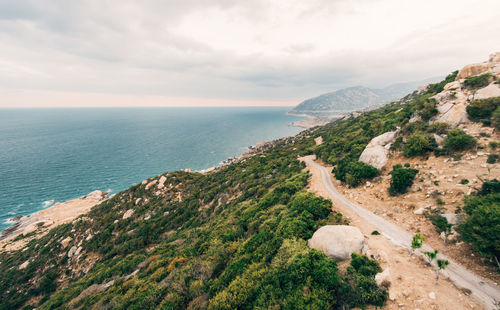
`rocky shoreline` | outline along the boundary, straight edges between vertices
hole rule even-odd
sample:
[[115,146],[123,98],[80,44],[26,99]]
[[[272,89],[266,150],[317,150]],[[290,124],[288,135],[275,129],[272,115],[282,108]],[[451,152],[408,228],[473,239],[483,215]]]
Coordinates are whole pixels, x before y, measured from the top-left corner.
[[108,193],[96,190],[80,198],[56,204],[48,208],[31,214],[26,216],[17,216],[11,219],[15,224],[1,232],[0,237],[0,251],[5,250],[13,250],[19,248],[30,240],[35,237],[39,237],[58,225],[64,224],[70,222],[78,216],[86,213],[94,206],[108,198]]

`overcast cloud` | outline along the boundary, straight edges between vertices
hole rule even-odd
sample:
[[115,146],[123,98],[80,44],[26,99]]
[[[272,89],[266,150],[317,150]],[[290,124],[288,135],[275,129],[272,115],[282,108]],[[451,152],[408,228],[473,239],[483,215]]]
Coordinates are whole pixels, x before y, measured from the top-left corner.
[[93,0],[84,1],[0,0],[0,106],[99,106],[120,105],[295,104],[309,97],[348,86],[361,85],[380,87],[391,83],[420,80],[435,76],[442,76],[468,63],[485,61],[490,53],[500,50],[500,0],[421,0],[417,1],[399,0],[276,0],[217,0],[115,1]]

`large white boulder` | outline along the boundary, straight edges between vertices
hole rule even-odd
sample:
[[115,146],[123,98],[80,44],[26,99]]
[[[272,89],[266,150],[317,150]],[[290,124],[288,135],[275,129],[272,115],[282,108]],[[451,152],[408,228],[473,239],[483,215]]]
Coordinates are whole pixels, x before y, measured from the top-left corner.
[[493,97],[499,97],[500,95],[500,85],[493,83],[489,85],[476,91],[475,95],[474,93],[474,98],[475,100],[480,99],[485,99]]
[[88,194],[84,197],[84,199],[91,200],[101,200],[107,196],[108,194],[109,193],[98,190],[96,190]]
[[308,242],[308,246],[321,251],[327,255],[327,256],[340,261],[345,260],[350,258],[352,253],[361,253],[362,250],[365,244],[365,240],[363,235],[358,228],[352,226],[340,225],[328,225],[320,228],[316,231]]
[[437,106],[438,111],[438,115],[434,119],[435,122],[439,122],[446,123],[450,125],[450,127],[454,128],[461,124],[469,121],[466,109],[466,102],[446,102],[448,103],[441,104]]
[[363,162],[372,166],[380,170],[384,167],[387,162],[387,158],[390,146],[394,141],[396,137],[398,130],[395,131],[387,132],[383,134],[372,139],[363,151],[359,159],[359,161]]
[[459,72],[456,79],[458,80],[488,72],[498,75],[499,71],[498,72],[500,61],[500,51],[490,55],[489,60],[485,62],[467,65]]

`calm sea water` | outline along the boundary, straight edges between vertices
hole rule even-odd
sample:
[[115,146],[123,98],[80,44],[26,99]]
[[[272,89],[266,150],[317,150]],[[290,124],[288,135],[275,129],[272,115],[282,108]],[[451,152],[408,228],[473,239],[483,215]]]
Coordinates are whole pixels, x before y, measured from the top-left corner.
[[95,190],[118,192],[149,177],[165,172],[188,168],[199,170],[213,166],[230,157],[240,154],[258,142],[297,134],[301,129],[290,126],[291,122],[302,119],[284,115],[289,108],[138,108],[114,109],[0,109],[0,230],[12,224],[9,219],[18,215],[26,215],[50,206],[54,203],[76,198]]

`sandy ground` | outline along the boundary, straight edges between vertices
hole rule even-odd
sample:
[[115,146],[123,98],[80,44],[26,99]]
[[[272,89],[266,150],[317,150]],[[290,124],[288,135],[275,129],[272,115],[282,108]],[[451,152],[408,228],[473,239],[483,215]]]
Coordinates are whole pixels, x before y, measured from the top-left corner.
[[[88,212],[94,206],[104,200],[96,196],[71,200],[61,203],[57,203],[51,207],[37,212],[30,215],[21,217],[18,223],[7,229],[2,233],[0,241],[0,251],[10,251],[20,249],[30,240],[34,238],[39,238],[45,234],[51,229],[59,225],[70,222],[77,217]],[[26,236],[31,233],[30,237],[26,237],[19,240],[15,240],[16,237],[22,234]]]
[[[389,269],[391,277],[391,286],[389,292],[390,298],[384,308],[385,309],[483,309],[480,305],[446,279],[446,273],[435,285],[435,274],[432,268],[427,266],[426,262],[415,256],[409,260],[409,253],[404,249],[395,245],[382,235],[370,235],[376,228],[370,223],[365,221],[352,211],[333,200],[335,210],[341,213],[349,219],[351,225],[358,227],[365,236],[372,255],[379,257],[379,262],[384,270]],[[322,182],[319,169],[308,165],[307,170],[311,169],[312,175],[309,186],[310,190],[316,194],[330,199],[330,195],[326,190]],[[435,295],[434,299],[430,296]]]

